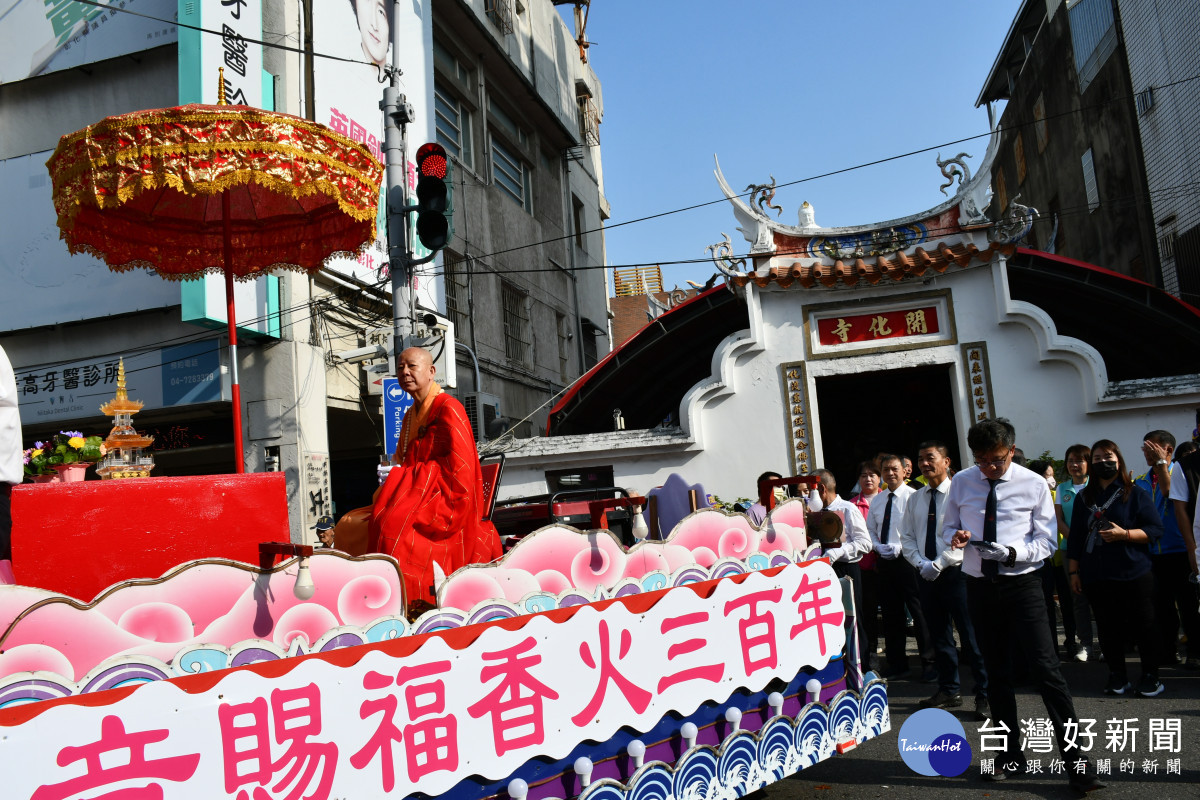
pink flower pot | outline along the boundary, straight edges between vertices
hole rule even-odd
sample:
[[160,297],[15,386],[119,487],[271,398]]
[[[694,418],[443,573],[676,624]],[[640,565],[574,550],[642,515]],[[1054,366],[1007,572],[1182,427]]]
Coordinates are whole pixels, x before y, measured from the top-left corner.
[[63,465],[55,465],[54,468],[58,473],[62,482],[66,483],[77,482],[83,482],[86,478],[86,471],[90,465],[86,463],[74,463]]
[[51,483],[58,483],[62,482],[62,478],[57,474],[42,474],[29,476],[32,483],[38,484]]

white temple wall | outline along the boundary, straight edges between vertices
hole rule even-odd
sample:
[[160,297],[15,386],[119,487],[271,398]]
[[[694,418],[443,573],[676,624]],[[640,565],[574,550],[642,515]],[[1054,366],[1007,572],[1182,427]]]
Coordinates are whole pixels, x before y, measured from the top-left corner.
[[[1017,443],[1031,459],[1047,449],[1060,459],[1068,445],[1110,437],[1122,447],[1131,469],[1141,472],[1140,442],[1147,431],[1164,427],[1182,440],[1189,437],[1200,396],[1194,378],[1172,397],[1165,381],[1138,381],[1140,398],[1119,401],[1101,399],[1103,363],[1093,349],[1044,327],[1045,314],[1009,300],[1000,263],[951,271],[927,282],[858,287],[851,291],[791,289],[765,291],[749,288],[751,329],[725,341],[714,359],[714,378],[692,390],[684,400],[684,431],[671,433],[639,431],[535,440],[508,456],[501,497],[545,493],[544,470],[583,465],[613,464],[616,484],[643,493],[676,472],[724,499],[753,496],[755,477],[766,469],[791,473],[792,431],[784,404],[781,365],[804,361],[809,451],[806,473],[825,464],[827,454],[819,420],[842,413],[837,407],[822,408],[818,395],[822,377],[879,375],[878,414],[901,412],[906,401],[891,379],[898,368],[947,366],[958,448],[969,461],[965,432],[978,413],[1009,417],[1017,428]],[[837,348],[814,346],[806,311],[860,316],[900,306],[935,302],[942,296],[943,339],[905,339],[898,349],[840,355]],[[970,354],[978,348],[987,394],[983,412],[976,406]]]

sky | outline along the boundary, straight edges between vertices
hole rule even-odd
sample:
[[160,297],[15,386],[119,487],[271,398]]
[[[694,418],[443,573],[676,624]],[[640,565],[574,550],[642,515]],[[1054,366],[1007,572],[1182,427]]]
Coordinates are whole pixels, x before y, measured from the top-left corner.
[[[667,262],[708,257],[705,248],[728,233],[738,254],[748,251],[727,202],[622,226],[622,222],[723,198],[713,174],[715,154],[734,191],[775,178],[779,185],[988,132],[987,110],[974,105],[1021,0],[736,0],[594,0],[588,19],[589,59],[602,85],[604,113],[600,131],[605,193],[613,212],[605,235],[609,266],[661,262],[665,289],[704,281],[716,271],[710,262],[679,266]],[[818,226],[862,225],[917,213],[944,201],[935,151],[778,189],[774,202],[783,208],[779,221],[795,225],[801,203],[814,205]],[[986,149],[986,135],[967,143],[940,148],[943,159],[967,151],[973,171]],[[559,6],[570,28],[573,7]]]

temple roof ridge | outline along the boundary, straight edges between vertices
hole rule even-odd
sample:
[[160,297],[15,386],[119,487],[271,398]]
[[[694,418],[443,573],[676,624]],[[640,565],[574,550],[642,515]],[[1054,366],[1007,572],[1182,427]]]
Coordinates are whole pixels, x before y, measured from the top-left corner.
[[815,224],[809,225],[789,225],[771,218],[765,208],[781,209],[773,203],[776,186],[773,177],[771,184],[749,185],[744,193],[735,192],[726,180],[716,155],[714,174],[722,191],[733,207],[735,217],[746,240],[752,244],[751,254],[773,251],[772,241],[775,233],[793,237],[833,237],[866,233],[902,227],[940,216],[957,207],[961,208],[958,224],[965,229],[991,224],[985,213],[990,201],[990,175],[999,140],[999,129],[993,129],[984,155],[974,175],[964,160],[970,155],[962,152],[944,161],[938,156],[937,163],[947,181],[940,187],[943,192],[957,180],[957,191],[945,201],[933,207],[905,216],[883,221],[844,226],[824,227]]

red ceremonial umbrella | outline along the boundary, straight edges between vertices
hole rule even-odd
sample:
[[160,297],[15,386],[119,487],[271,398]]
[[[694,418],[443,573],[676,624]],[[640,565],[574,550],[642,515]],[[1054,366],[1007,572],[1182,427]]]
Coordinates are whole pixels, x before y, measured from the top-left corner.
[[219,105],[189,105],[113,116],[62,138],[48,163],[61,236],[72,253],[86,252],[103,259],[114,272],[143,267],[171,280],[195,279],[208,272],[225,274],[237,473],[244,472],[233,279],[248,280],[281,268],[315,272],[331,255],[353,254],[375,240],[381,166],[366,147],[319,124],[290,115],[225,104],[222,91]]

